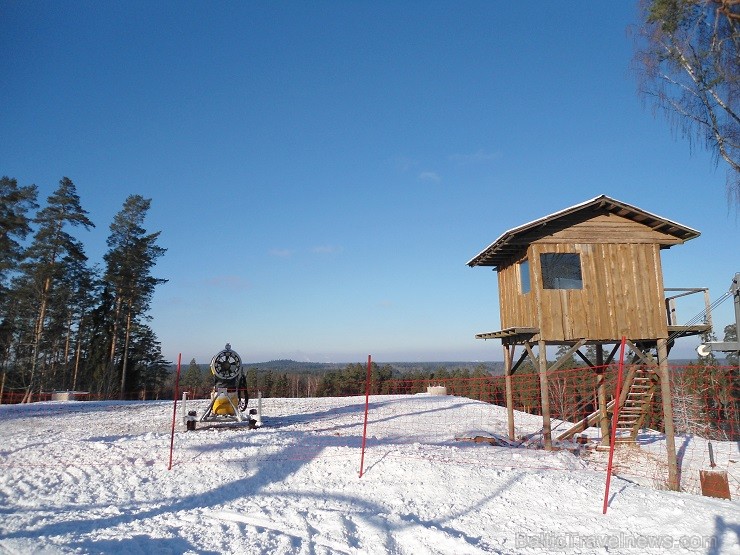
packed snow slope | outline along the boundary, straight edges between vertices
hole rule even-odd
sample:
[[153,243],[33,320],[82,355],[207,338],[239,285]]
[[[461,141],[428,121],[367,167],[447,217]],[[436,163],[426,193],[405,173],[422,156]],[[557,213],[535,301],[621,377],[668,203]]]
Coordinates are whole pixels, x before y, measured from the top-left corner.
[[[505,409],[456,396],[371,396],[363,477],[359,477],[365,398],[266,399],[263,403],[264,427],[251,430],[244,426],[219,427],[199,425],[198,431],[186,431],[178,410],[172,469],[168,471],[173,402],[58,402],[0,407],[0,553],[241,554],[451,554],[571,552],[575,553],[740,553],[740,503],[651,488],[614,476],[607,515],[601,514],[606,477],[582,453],[493,446],[455,438],[506,433]],[[188,404],[202,414],[207,401]]]

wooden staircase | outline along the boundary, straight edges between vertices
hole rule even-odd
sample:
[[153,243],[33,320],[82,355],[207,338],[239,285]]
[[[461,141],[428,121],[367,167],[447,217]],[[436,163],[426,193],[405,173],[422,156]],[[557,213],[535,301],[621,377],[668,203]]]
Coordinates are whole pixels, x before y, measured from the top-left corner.
[[615,443],[635,443],[639,431],[650,409],[655,392],[656,383],[653,378],[654,374],[644,369],[637,369],[625,382],[626,395],[622,394],[622,401],[618,416]]
[[[633,367],[625,378],[622,393],[620,397],[622,401],[618,416],[615,443],[635,443],[639,431],[642,426],[651,407],[656,387],[655,374],[643,368]],[[600,417],[600,412],[598,409],[555,438],[559,440],[566,440],[587,428],[598,424]],[[615,400],[613,399],[606,404],[607,414],[612,417],[614,413]]]

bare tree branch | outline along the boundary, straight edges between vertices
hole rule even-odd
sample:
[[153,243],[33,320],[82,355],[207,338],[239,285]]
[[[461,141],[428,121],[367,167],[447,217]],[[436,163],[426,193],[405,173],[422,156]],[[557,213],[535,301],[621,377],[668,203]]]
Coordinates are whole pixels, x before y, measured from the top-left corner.
[[723,160],[728,164],[727,183],[728,197],[736,207],[740,206],[740,0],[642,0],[643,25],[638,29],[638,47],[634,59],[642,96],[651,99],[656,108],[661,108],[671,123],[680,129],[685,137],[701,139],[717,161]]

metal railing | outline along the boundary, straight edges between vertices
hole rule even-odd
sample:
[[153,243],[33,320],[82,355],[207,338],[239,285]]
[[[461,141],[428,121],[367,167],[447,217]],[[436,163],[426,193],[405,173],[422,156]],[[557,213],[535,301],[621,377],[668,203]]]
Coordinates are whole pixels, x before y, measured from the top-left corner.
[[665,293],[673,292],[677,293],[666,297],[665,301],[668,325],[676,326],[681,325],[678,320],[676,305],[676,299],[690,295],[703,293],[704,296],[705,310],[696,316],[686,324],[691,325],[701,322],[711,327],[712,326],[711,307],[708,288],[664,288]]

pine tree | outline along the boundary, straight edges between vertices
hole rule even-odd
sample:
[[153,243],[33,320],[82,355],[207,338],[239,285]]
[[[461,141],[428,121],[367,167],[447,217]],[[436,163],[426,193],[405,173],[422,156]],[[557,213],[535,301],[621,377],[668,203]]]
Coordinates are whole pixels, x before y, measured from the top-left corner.
[[104,258],[106,265],[104,281],[110,292],[113,300],[112,326],[108,359],[107,379],[109,388],[117,363],[120,363],[120,397],[125,396],[131,331],[139,319],[145,318],[156,285],[164,283],[168,280],[151,277],[151,271],[157,260],[167,250],[155,244],[161,232],[147,233],[142,226],[152,200],[146,199],[140,195],[130,195],[124,203],[121,211],[114,217],[107,242],[109,249]]
[[16,180],[5,176],[0,179],[0,294],[4,298],[7,291],[6,286],[11,272],[17,270],[17,264],[22,259],[23,250],[19,242],[26,238],[31,231],[30,220],[27,215],[29,211],[38,208],[36,202],[38,190],[36,186],[18,187]]
[[281,373],[278,377],[274,383],[270,396],[272,397],[285,398],[289,396],[289,381],[286,373]]
[[33,328],[30,340],[32,346],[29,364],[29,375],[25,401],[29,400],[37,378],[37,371],[42,353],[42,346],[45,339],[52,341],[56,338],[45,338],[45,330],[54,309],[58,308],[58,304],[53,303],[61,298],[55,295],[55,287],[61,283],[70,268],[87,260],[82,244],[65,230],[70,226],[88,229],[95,226],[87,217],[87,212],[83,210],[73,182],[65,177],[60,180],[58,189],[48,197],[46,207],[39,211],[34,221],[39,226],[32,243],[21,266],[21,275],[17,281],[18,290],[25,292],[27,307],[34,312],[25,316],[32,316]]
[[195,390],[201,387],[202,383],[202,376],[200,368],[197,363],[195,358],[191,359],[191,360],[188,368],[182,377],[180,384],[183,389]]
[[0,403],[5,386],[10,352],[14,334],[13,317],[12,313],[15,303],[8,288],[10,278],[18,269],[18,265],[23,256],[23,250],[20,241],[24,240],[31,231],[30,222],[28,212],[37,208],[36,200],[38,191],[36,186],[18,187],[16,180],[5,176],[0,179],[0,363],[2,367],[2,376],[0,380]]
[[131,365],[131,373],[129,381],[131,385],[129,391],[139,390],[139,397],[142,401],[148,398],[159,399],[171,373],[172,362],[165,360],[161,351],[161,345],[152,329],[145,324],[137,323],[131,328],[128,355]]

